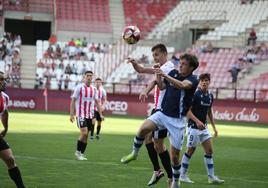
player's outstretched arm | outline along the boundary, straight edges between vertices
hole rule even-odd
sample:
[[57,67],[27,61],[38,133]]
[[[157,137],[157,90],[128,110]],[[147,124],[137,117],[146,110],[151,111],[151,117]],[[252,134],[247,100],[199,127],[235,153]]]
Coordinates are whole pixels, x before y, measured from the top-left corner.
[[214,119],[212,111],[212,107],[211,107],[208,112],[208,117],[212,126],[214,132],[214,136],[217,137],[218,136],[218,132],[216,128]]
[[4,137],[6,134],[8,130],[8,119],[9,113],[8,115],[8,110],[4,110],[3,114],[2,115],[2,119],[1,119],[4,129],[2,132],[1,130],[0,137]]
[[70,110],[70,121],[73,122],[74,122],[74,118],[75,108],[75,103],[76,99],[74,98],[71,99]]
[[198,128],[198,129],[202,130],[206,128],[205,127],[204,123],[199,120],[192,112],[191,109],[187,112],[187,116],[188,118],[193,120],[196,124]]
[[141,65],[138,61],[138,60],[132,58],[128,58],[127,61],[129,63],[131,63],[136,72],[141,73],[152,74],[154,73],[154,69],[150,67],[145,67]]
[[191,89],[192,85],[192,84],[193,83],[188,80],[180,81],[168,75],[169,74],[162,73],[161,76],[163,77],[175,87],[179,89]]
[[163,80],[161,79],[161,75],[164,74],[162,70],[160,68],[156,68],[155,71],[156,79],[156,83],[160,90],[162,90],[166,88],[166,86]]
[[155,80],[151,82],[150,82],[148,86],[141,92],[139,96],[139,100],[141,100],[142,102],[146,102],[145,101],[148,97],[148,95],[152,90],[155,86],[156,85],[156,81]]

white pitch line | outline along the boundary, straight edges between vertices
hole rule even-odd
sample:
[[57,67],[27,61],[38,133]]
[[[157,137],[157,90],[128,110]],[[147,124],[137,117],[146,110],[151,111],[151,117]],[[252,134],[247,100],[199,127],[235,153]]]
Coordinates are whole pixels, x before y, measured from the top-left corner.
[[[104,165],[119,166],[126,166],[126,165],[120,163],[119,159],[118,162],[119,163],[113,162],[108,162],[102,161],[104,162],[99,162],[95,161],[95,162],[89,160],[87,161],[78,161],[74,159],[69,159],[51,158],[45,158],[39,157],[27,156],[15,155],[15,158],[23,159],[36,160],[41,161],[39,160],[53,161],[57,161],[64,162],[73,163],[77,164],[81,162],[82,163],[88,163],[100,165]],[[220,176],[224,179],[240,181],[245,182],[253,183],[257,183],[268,184],[268,181],[254,180],[250,179],[252,180],[245,179],[246,177],[245,178],[231,177],[226,177]],[[130,168],[137,170],[151,170],[151,168],[143,167],[128,166]],[[190,173],[197,176],[204,176],[205,174],[194,173]]]

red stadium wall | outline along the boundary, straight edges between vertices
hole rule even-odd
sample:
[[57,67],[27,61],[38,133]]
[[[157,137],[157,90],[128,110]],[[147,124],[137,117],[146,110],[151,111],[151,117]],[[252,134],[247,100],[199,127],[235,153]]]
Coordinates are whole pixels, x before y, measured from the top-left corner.
[[[248,101],[220,100],[216,100],[214,106],[214,115],[216,120],[222,120],[240,122],[268,123],[268,103],[266,102],[257,103]],[[115,114],[126,115],[141,116],[145,116],[150,113],[150,112],[153,107],[153,97],[149,97],[148,103],[142,103],[138,101],[138,96],[121,95],[115,94],[111,94],[107,97],[109,101],[106,107],[106,114]],[[45,110],[45,101],[44,92],[41,90],[24,89],[8,88],[7,93],[10,97],[10,109],[40,110]],[[56,111],[69,112],[70,97],[71,93],[70,91],[48,91],[48,111]]]

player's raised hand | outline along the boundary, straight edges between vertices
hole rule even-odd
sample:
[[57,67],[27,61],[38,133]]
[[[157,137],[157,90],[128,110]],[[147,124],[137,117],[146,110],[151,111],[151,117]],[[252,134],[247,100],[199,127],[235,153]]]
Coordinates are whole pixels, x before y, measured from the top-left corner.
[[70,116],[70,122],[73,123],[75,118],[74,119],[74,115],[72,113]]
[[143,92],[141,92],[139,96],[139,100],[143,102],[145,102],[148,97],[147,93]]
[[162,70],[159,68],[155,68],[154,71],[156,74],[162,76],[164,74]]
[[153,67],[154,69],[159,68],[160,68],[160,64],[158,63],[154,64]]

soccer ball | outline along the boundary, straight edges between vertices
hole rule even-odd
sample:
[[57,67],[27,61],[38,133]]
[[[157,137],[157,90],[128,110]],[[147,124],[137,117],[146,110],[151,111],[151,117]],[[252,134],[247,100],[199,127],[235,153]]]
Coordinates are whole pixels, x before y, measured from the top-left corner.
[[136,26],[127,26],[126,28],[125,26],[123,33],[122,32],[122,37],[126,43],[130,44],[134,44],[138,42],[140,39],[140,31],[138,27]]

